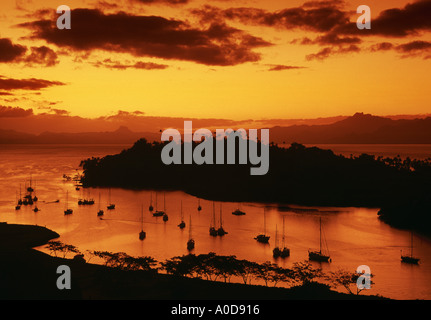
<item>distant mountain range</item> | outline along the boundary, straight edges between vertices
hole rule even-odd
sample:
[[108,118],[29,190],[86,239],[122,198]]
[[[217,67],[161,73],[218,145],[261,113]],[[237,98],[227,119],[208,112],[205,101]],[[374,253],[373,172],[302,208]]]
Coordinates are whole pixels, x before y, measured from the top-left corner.
[[325,125],[296,125],[285,127],[278,126],[270,128],[270,140],[276,143],[283,144],[281,143],[290,144],[294,142],[305,144],[431,144],[431,117],[420,119],[395,119],[370,115],[371,114],[356,113],[355,115],[334,123]]
[[[358,113],[330,124],[325,124],[278,126],[270,127],[270,141],[280,144],[290,144],[294,142],[305,144],[431,144],[431,117],[413,119],[409,118],[403,119],[376,116],[369,114]],[[122,125],[117,131],[105,132],[86,132],[76,133],[44,132],[40,134],[33,134],[10,130],[0,130],[0,144],[130,144],[141,138],[145,138],[149,141],[160,141],[161,132],[134,132]]]
[[132,144],[140,138],[145,138],[149,141],[153,141],[160,138],[160,134],[145,132],[132,132],[126,127],[121,127],[115,131],[109,132],[93,132],[71,133],[66,133],[44,132],[38,135],[19,132],[12,130],[0,130],[0,144]]

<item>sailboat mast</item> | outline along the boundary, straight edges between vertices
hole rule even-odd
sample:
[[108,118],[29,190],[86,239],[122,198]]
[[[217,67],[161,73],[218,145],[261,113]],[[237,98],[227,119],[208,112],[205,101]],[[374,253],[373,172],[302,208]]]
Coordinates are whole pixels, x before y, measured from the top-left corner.
[[413,257],[413,232],[411,232],[411,257]]
[[220,202],[220,227],[222,227],[222,205]]
[[322,234],[321,221],[321,216],[320,218],[320,225],[319,229],[320,233],[320,238],[319,236],[320,240],[319,238],[320,244],[320,251],[319,251],[321,254],[322,250],[322,236],[321,232]]
[[284,249],[285,245],[285,218],[283,215],[283,219],[282,232],[283,232],[282,237],[282,245]]

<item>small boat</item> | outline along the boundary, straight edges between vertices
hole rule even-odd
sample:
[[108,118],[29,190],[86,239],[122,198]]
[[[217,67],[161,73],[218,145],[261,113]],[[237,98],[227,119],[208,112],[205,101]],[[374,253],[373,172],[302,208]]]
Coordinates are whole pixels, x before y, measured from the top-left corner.
[[247,214],[246,213],[238,209],[234,211],[231,213],[234,215],[240,216],[243,215]]
[[66,200],[66,208],[64,212],[65,215],[69,215],[73,213],[73,210],[69,208],[68,207],[68,193],[67,191]]
[[192,250],[195,248],[195,241],[192,237],[192,229],[191,216],[190,214],[189,229],[189,239],[187,243],[187,250],[191,251]]
[[165,213],[163,216],[163,221],[166,222],[168,221],[168,215]]
[[198,206],[197,210],[200,212],[202,209],[201,205],[200,204],[200,199],[198,199]]
[[215,205],[213,201],[213,218],[211,222],[211,224],[209,230],[209,234],[212,236],[216,236],[218,235],[217,231],[215,227]]
[[158,217],[163,216],[166,214],[165,209],[165,196],[164,199],[164,210],[157,210],[157,193],[156,196],[156,210],[153,214],[154,217]]
[[282,243],[282,248],[280,253],[280,257],[283,258],[289,257],[290,255],[290,249],[285,246],[285,223],[284,219],[285,217],[283,215],[283,226]]
[[143,231],[143,207],[142,205],[141,212],[141,230],[139,234],[139,238],[140,240],[144,240],[146,237],[146,233],[147,232]]
[[239,206],[238,204],[238,208],[234,211],[231,213],[234,215],[241,216],[246,214],[245,212],[240,210]]
[[321,217],[320,220],[320,228],[319,226],[320,234],[320,244],[319,251],[310,251],[309,249],[309,260],[321,262],[331,262],[331,259],[329,254],[324,254],[322,251],[322,228]]
[[277,226],[276,224],[275,241],[275,246],[273,250],[273,257],[276,258],[280,257],[281,253],[281,249],[280,251],[278,240]]
[[152,192],[150,195],[150,203],[149,210],[151,213],[154,209],[153,205],[152,204]]
[[217,235],[222,236],[223,236],[229,232],[227,232],[225,231],[222,225],[223,225],[222,214],[222,204],[220,204],[220,226],[217,230]]
[[420,260],[419,258],[415,257],[413,257],[413,232],[411,232],[411,240],[410,251],[410,255],[403,255],[401,251],[401,261],[405,263],[414,264],[418,264]]
[[37,206],[32,210],[35,212],[41,211],[40,210]]
[[183,218],[182,202],[181,200],[181,221],[179,225],[178,223],[178,227],[181,229],[185,228],[186,225]]
[[99,207],[98,209],[97,216],[101,216],[104,215],[104,211],[100,208],[101,200],[101,196],[99,191],[99,199],[98,203]]
[[111,201],[111,189],[109,189],[109,203],[107,207],[107,210],[114,210],[115,208],[115,203],[114,205]]
[[267,236],[266,233],[266,210],[264,207],[264,233],[262,234],[257,235],[254,239],[261,243],[267,244],[268,243],[269,243],[270,236]]
[[15,208],[15,210],[20,210],[21,209],[21,205],[16,205]]

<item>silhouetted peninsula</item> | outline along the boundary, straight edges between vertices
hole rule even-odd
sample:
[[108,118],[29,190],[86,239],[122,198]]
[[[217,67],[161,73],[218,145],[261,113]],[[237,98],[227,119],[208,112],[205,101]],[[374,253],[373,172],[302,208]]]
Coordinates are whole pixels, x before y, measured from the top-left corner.
[[[135,143],[133,147],[116,155],[89,159],[82,161],[84,172],[82,182],[85,187],[118,187],[134,189],[153,189],[180,190],[202,198],[221,201],[248,201],[317,206],[370,207],[381,208],[380,217],[387,222],[395,221],[399,215],[404,216],[403,223],[397,223],[397,227],[410,228],[430,234],[431,227],[429,211],[424,210],[431,202],[431,163],[427,160],[418,160],[376,157],[364,154],[360,156],[347,158],[340,155],[336,155],[330,150],[323,150],[316,147],[308,148],[300,144],[294,143],[288,148],[281,148],[274,144],[269,145],[270,164],[268,174],[261,176],[250,176],[249,171],[250,166],[234,164],[226,165],[164,165],[160,157],[164,143],[155,142],[150,143],[143,138]],[[404,211],[400,214],[396,209],[398,204],[403,204]]]

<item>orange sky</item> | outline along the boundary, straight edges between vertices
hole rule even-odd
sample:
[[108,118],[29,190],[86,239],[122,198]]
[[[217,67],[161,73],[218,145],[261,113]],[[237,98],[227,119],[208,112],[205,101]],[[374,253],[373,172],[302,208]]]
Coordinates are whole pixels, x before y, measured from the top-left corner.
[[[96,117],[116,114],[118,110],[142,112],[145,116],[164,117],[250,119],[283,118],[312,118],[354,114],[360,112],[382,115],[430,113],[429,75],[431,70],[430,1],[344,1],[338,0],[316,1],[213,1],[185,0],[173,5],[171,0],[76,0],[64,3],[72,8],[72,32],[56,30],[46,25],[51,21],[55,26],[55,11],[60,2],[49,0],[3,0],[0,4],[0,90],[0,107],[30,109],[35,113],[47,112],[85,117]],[[372,34],[352,29],[348,22],[356,23],[356,7],[361,4],[368,4],[372,11]],[[23,80],[31,80],[31,84],[22,85]],[[85,20],[97,13],[94,20]],[[42,27],[37,20],[46,22]],[[422,21],[424,14],[428,21]],[[82,28],[90,26],[87,32]]]

